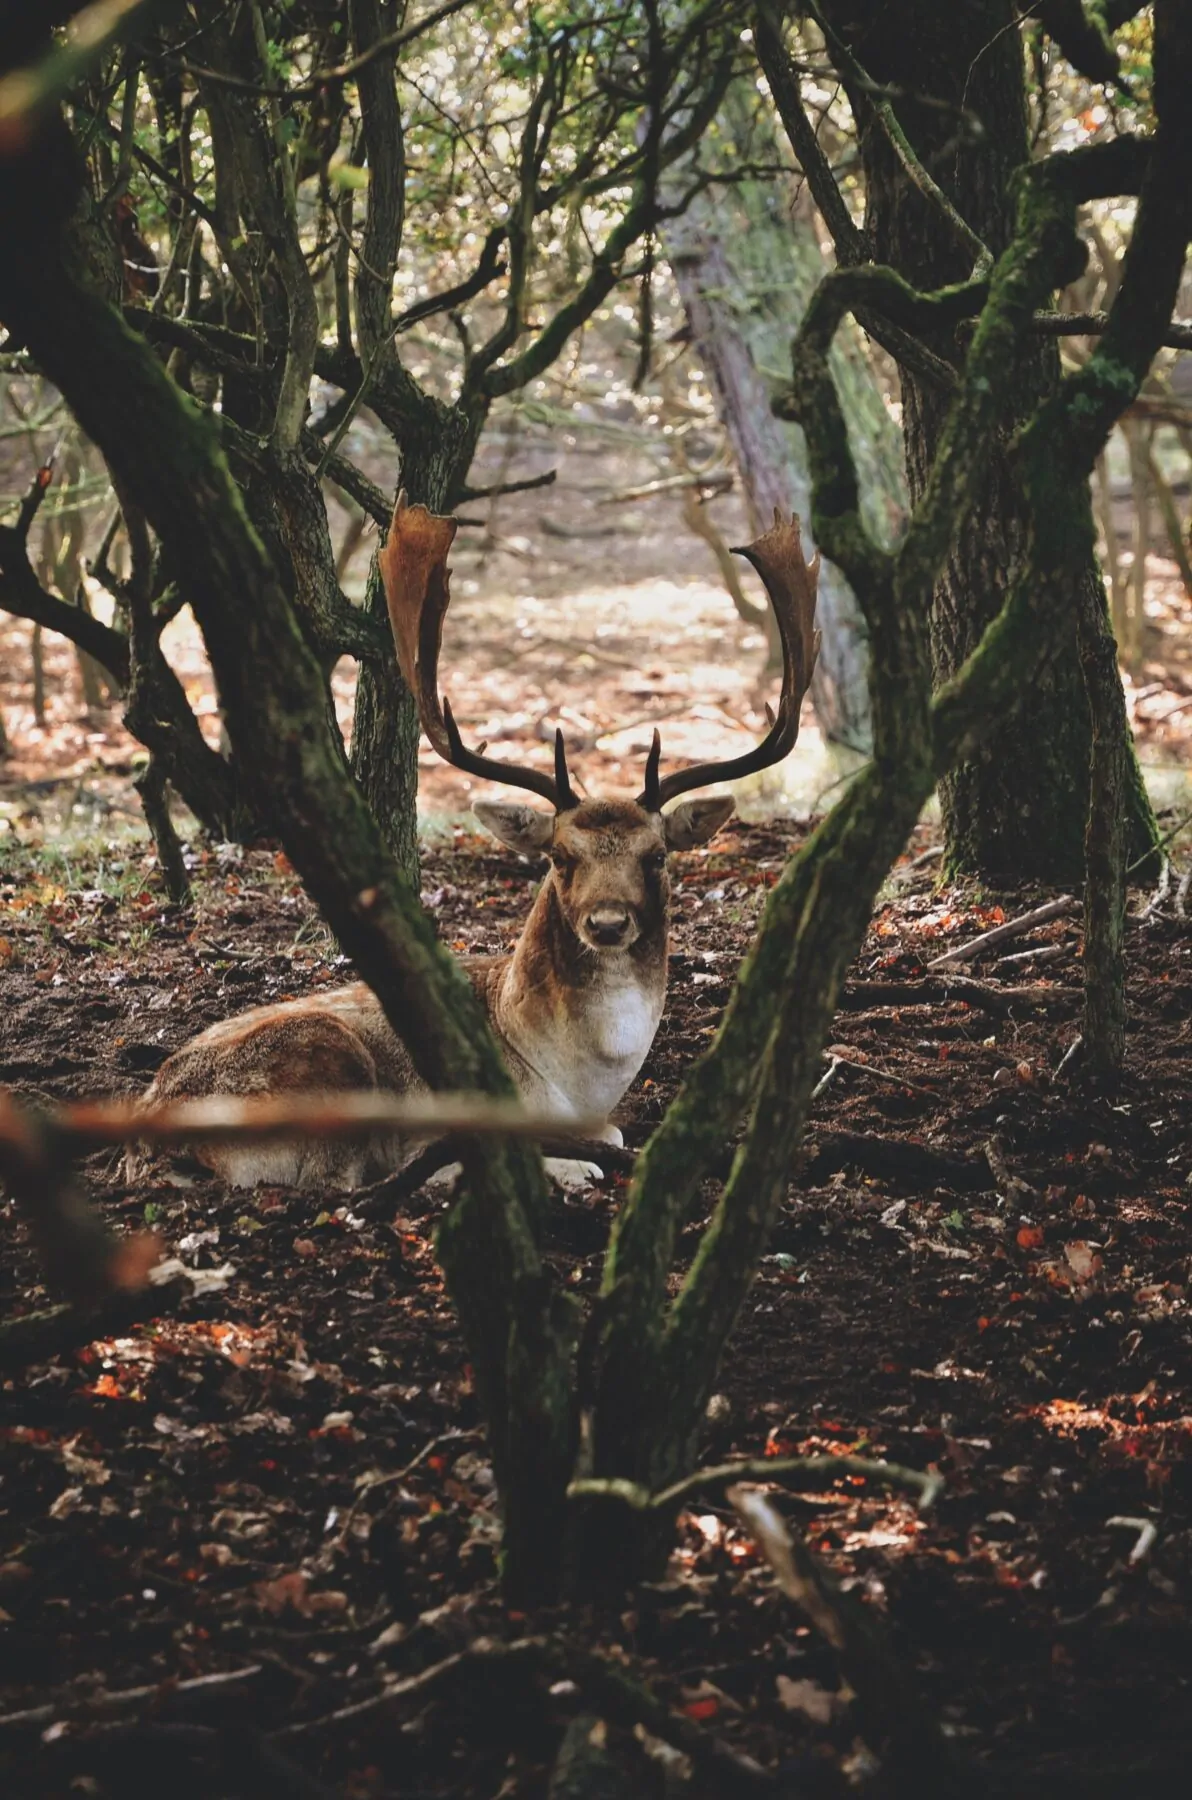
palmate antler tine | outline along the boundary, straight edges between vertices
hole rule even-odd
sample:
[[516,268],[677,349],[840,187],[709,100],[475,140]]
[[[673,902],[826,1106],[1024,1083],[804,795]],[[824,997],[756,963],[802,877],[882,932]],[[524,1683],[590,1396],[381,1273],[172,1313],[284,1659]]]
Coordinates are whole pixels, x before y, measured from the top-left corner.
[[647,766],[647,781],[638,803],[652,812],[683,793],[720,781],[738,779],[779,763],[791,752],[798,735],[801,705],[812,676],[821,638],[814,624],[819,563],[818,553],[809,565],[803,555],[798,517],[792,514],[789,522],[776,510],[774,527],[752,543],[733,552],[747,557],[762,578],[774,611],[783,653],[782,689],[776,713],[766,712],[772,724],[766,737],[750,752],[721,762],[698,764],[658,780],[657,733]]
[[556,734],[555,775],[492,759],[464,745],[448,701],[439,695],[438,669],[443,623],[450,601],[448,554],[458,526],[454,519],[435,515],[422,505],[408,505],[404,491],[398,494],[386,543],[380,554],[379,562],[400,670],[416,700],[421,724],[435,751],[447,762],[467,773],[537,793],[559,811],[578,805],[569,783],[561,731]]

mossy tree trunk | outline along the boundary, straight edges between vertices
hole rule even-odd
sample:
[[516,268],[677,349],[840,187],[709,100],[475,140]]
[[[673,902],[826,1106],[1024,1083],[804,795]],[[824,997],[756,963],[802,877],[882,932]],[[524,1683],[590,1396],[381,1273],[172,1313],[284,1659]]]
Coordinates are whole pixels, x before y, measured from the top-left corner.
[[[934,105],[896,97],[895,112],[920,160],[941,184],[959,213],[996,256],[1008,243],[1013,221],[1012,174],[1029,157],[1023,51],[1011,0],[978,0],[959,8],[945,0],[927,0],[913,8],[891,8],[872,0],[828,0],[823,13],[830,28],[840,33],[868,75],[898,95],[926,94]],[[1025,704],[944,779],[941,790],[949,866],[958,872],[1070,882],[1083,874],[1091,747],[1090,710],[1081,668],[1076,618],[1070,612],[1056,656],[1031,672]],[[1007,408],[982,495],[937,584],[931,612],[936,682],[948,681],[971,653],[1002,605],[1025,550],[1029,529],[1028,505],[1011,451],[1013,433],[1059,381],[1059,358],[1055,341],[1028,337],[1008,378]],[[845,77],[860,129],[867,198],[866,226],[874,257],[919,286],[967,277],[973,258],[945,215],[909,180],[867,96]],[[914,500],[924,493],[948,417],[949,392],[903,370],[903,413],[908,479]],[[1132,756],[1128,811],[1135,854],[1153,842],[1153,818]],[[963,360],[964,340],[947,328],[927,341],[952,366]],[[1102,604],[1099,566],[1091,550],[1086,557],[1087,607]],[[980,120],[980,135],[957,129],[961,107]]]

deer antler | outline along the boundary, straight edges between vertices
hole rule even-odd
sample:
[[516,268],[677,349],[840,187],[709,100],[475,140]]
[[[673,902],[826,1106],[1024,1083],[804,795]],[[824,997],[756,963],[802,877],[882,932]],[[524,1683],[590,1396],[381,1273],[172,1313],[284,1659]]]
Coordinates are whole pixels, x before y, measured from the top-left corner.
[[570,786],[561,729],[555,732],[555,776],[486,757],[464,745],[447,699],[439,700],[438,669],[443,623],[450,602],[448,555],[458,527],[454,519],[436,515],[420,504],[409,506],[403,490],[397,497],[388,536],[379,558],[399,667],[416,700],[422,726],[435,751],[450,764],[479,777],[500,781],[539,794],[560,812],[578,805]]
[[793,514],[787,522],[776,507],[773,527],[751,544],[733,551],[747,558],[761,576],[773,607],[783,652],[782,688],[776,715],[767,708],[771,728],[766,738],[747,754],[720,762],[699,764],[659,779],[661,739],[656,729],[647,762],[645,786],[638,803],[650,812],[659,812],[663,804],[681,794],[718,781],[736,779],[781,762],[791,752],[798,735],[801,704],[812,675],[821,642],[814,623],[820,558],[818,552],[809,566],[803,554],[799,518]]

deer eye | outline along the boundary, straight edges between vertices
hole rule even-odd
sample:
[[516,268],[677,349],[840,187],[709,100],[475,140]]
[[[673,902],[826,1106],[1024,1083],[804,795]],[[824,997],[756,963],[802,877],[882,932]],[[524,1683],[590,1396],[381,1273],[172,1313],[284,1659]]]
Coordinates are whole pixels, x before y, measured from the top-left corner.
[[665,850],[659,849],[647,853],[643,859],[645,868],[652,872],[660,872],[665,866],[667,858]]

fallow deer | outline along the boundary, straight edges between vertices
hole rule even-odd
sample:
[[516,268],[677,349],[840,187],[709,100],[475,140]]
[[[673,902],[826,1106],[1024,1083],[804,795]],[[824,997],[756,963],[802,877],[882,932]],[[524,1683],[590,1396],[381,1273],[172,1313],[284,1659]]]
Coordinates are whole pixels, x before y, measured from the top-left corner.
[[[448,554],[457,525],[399,497],[380,562],[398,659],[432,748],[450,764],[472,775],[530,791],[546,801],[549,811],[508,801],[476,802],[474,814],[503,844],[527,856],[545,854],[551,863],[511,955],[462,958],[524,1101],[566,1118],[595,1113],[607,1120],[640,1070],[660,1023],[666,990],[669,916],[668,853],[708,841],[735,810],[730,795],[688,800],[664,814],[666,803],[695,788],[744,776],[782,761],[796,742],[801,705],[820,645],[814,622],[819,558],[805,562],[797,518],[782,520],[741,552],[760,573],[773,606],[783,651],[782,693],[766,739],[745,755],[660,776],[660,737],[654,731],[642,792],[634,799],[578,799],[571,785],[561,730],[555,734],[554,774],[504,763],[464,746],[448,701],[439,697],[438,660],[449,595]],[[203,1096],[380,1088],[406,1093],[420,1086],[409,1058],[369,988],[359,983],[330,992],[257,1008],[203,1031],[164,1062],[145,1097],[147,1102]],[[228,1182],[351,1186],[401,1165],[414,1146],[376,1140],[370,1145],[281,1143],[200,1147],[196,1154]],[[609,1123],[605,1136],[617,1144],[621,1133]]]

